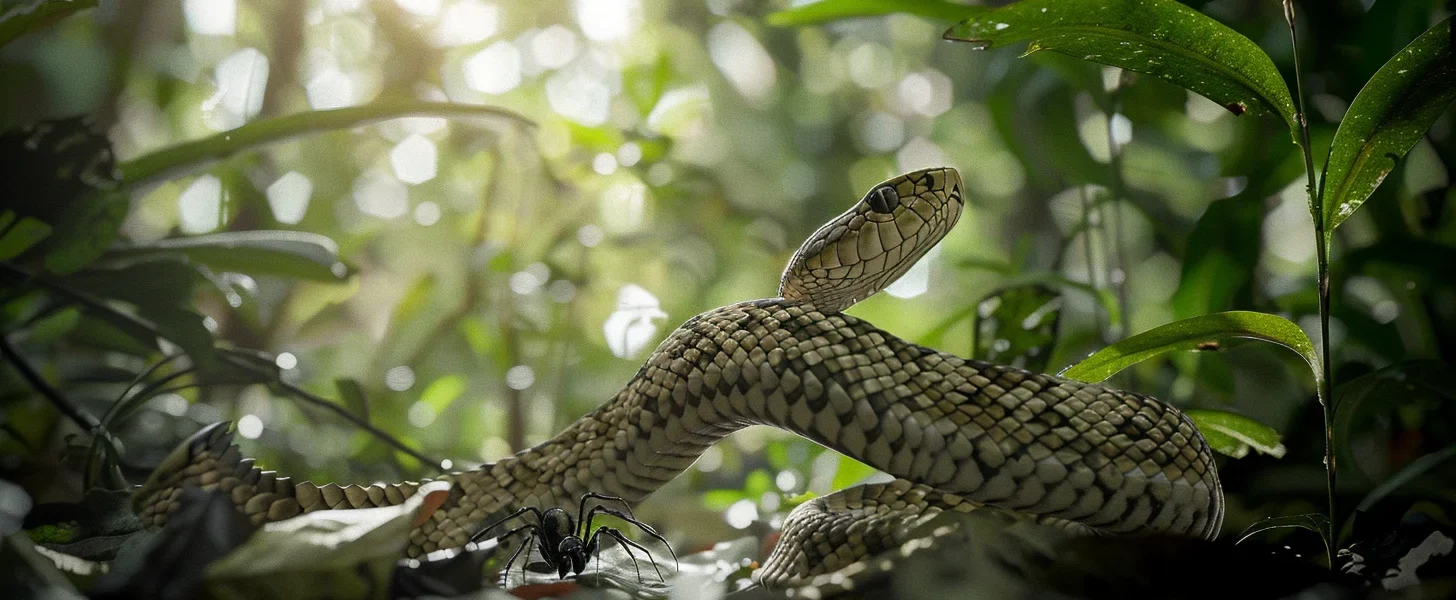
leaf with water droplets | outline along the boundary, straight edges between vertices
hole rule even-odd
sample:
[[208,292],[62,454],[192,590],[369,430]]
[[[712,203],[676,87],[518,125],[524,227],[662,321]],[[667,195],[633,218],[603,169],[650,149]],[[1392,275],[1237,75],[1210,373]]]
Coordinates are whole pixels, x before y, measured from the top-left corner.
[[1290,90],[1270,58],[1254,42],[1202,13],[1172,0],[1084,0],[1076,3],[1056,0],[1023,0],[964,21],[945,33],[946,39],[969,42],[981,48],[1028,41],[1027,54],[1048,50],[1165,79],[1211,99],[1237,115],[1248,113],[1272,113],[1281,116],[1294,131],[1295,110]]
[[1451,49],[1453,20],[1448,18],[1418,37],[1375,73],[1355,98],[1340,125],[1330,149],[1321,186],[1326,233],[1332,231],[1364,202],[1456,98],[1456,60]]
[[1283,346],[1297,353],[1309,366],[1317,384],[1324,378],[1319,358],[1307,335],[1294,323],[1277,315],[1247,311],[1228,311],[1186,319],[1163,325],[1114,343],[1058,374],[1064,377],[1085,382],[1099,382],[1130,366],[1171,351],[1204,351],[1218,349],[1242,340],[1258,340]]

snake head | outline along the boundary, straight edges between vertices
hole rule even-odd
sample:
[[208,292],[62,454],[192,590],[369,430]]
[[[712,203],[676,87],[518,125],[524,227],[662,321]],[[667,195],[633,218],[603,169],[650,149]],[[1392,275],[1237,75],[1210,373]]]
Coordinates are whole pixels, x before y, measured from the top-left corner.
[[907,173],[874,186],[862,199],[843,214],[823,226],[809,237],[790,260],[780,286],[780,297],[812,304],[824,314],[838,313],[892,283],[907,271],[947,233],[963,210],[962,180],[955,168],[941,167]]

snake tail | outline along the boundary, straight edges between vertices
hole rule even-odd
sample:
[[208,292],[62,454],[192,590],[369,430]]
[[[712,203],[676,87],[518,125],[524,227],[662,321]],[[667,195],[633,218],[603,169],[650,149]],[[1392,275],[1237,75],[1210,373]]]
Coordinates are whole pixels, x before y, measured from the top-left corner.
[[294,482],[288,477],[254,466],[254,460],[242,458],[238,447],[232,444],[231,422],[220,422],[204,427],[172,451],[134,495],[134,508],[144,523],[163,525],[169,514],[177,509],[183,488],[191,487],[228,493],[237,509],[256,524],[278,521],[316,510],[380,507],[401,504],[417,490],[421,483],[405,482],[361,486],[330,483],[321,486],[311,482]]

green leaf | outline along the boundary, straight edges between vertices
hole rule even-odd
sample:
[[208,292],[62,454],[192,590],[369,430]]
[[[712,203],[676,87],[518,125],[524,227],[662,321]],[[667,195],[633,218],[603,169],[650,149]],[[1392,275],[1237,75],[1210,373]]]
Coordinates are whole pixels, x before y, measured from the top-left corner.
[[130,207],[130,202],[125,194],[108,192],[88,193],[81,204],[62,217],[50,242],[50,248],[45,258],[46,269],[53,273],[60,274],[72,273],[90,264],[102,255],[116,239]]
[[97,6],[99,0],[34,0],[25,3],[14,5],[0,17],[0,48],[17,38],[48,26],[76,12]]
[[1263,218],[1262,201],[1248,194],[1213,201],[1198,220],[1188,239],[1187,254],[1182,264],[1178,287],[1171,301],[1175,318],[1182,319],[1229,309],[1233,306],[1236,295],[1252,280],[1260,249],[1260,239],[1247,233],[1257,230]]
[[70,288],[96,297],[122,301],[137,306],[144,313],[154,307],[166,308],[191,306],[195,288],[203,279],[196,270],[182,261],[167,257],[153,260],[146,260],[118,266],[107,265],[103,268],[89,268],[59,280]]
[[998,290],[977,303],[977,310],[973,328],[975,339],[974,356],[982,360],[1015,366],[1037,372],[1043,371],[1055,345],[1063,300],[1060,294],[1045,286],[1034,284]]
[[452,403],[462,395],[466,388],[465,379],[459,375],[448,375],[439,378],[429,384],[421,394],[420,401],[433,407],[438,415],[442,412]]
[[1328,534],[1330,522],[1326,515],[1314,513],[1266,518],[1245,529],[1239,536],[1235,543],[1240,543],[1254,535],[1266,531],[1282,528],[1298,528],[1308,530],[1319,534],[1326,542],[1328,552],[1329,539]]
[[[1063,290],[1075,290],[1085,292],[1097,300],[1109,317],[1113,326],[1119,325],[1119,313],[1117,297],[1108,290],[1103,290],[1084,282],[1075,281],[1053,273],[1029,273],[1016,275],[1017,267],[1007,263],[974,259],[967,259],[957,264],[958,267],[973,270],[985,270],[1008,275],[1003,284],[1008,287],[1038,285],[1046,286]],[[979,304],[969,304],[933,327],[916,341],[920,344],[928,346],[937,346],[952,328],[977,314]]]
[[505,120],[532,126],[531,121],[513,112],[488,106],[418,101],[379,101],[367,105],[303,113],[255,121],[241,127],[198,140],[180,144],[145,155],[119,165],[123,185],[131,187],[143,186],[186,175],[219,160],[240,152],[306,135],[341,129],[353,128],[381,121],[410,116],[465,117],[482,117]]
[[216,272],[227,271],[334,282],[348,279],[351,270],[338,258],[338,248],[331,238],[314,233],[291,231],[238,231],[162,240],[148,244],[115,250],[108,255],[115,258],[153,258],[161,256],[178,257],[204,265]]
[[34,322],[27,330],[27,340],[32,343],[41,344],[53,343],[62,336],[75,329],[80,322],[81,313],[79,309],[73,306],[63,308]]
[[382,597],[389,586],[396,562],[404,557],[414,523],[427,495],[447,493],[448,482],[433,482],[423,486],[401,505],[361,510],[322,510],[267,525],[230,553],[206,568],[204,578],[209,596],[225,600],[262,597],[315,598],[349,598]]
[[1408,464],[1393,476],[1382,483],[1365,496],[1357,507],[1356,512],[1367,511],[1376,505],[1380,500],[1421,476],[1456,457],[1456,446],[1449,446],[1441,450],[1422,456]]
[[1300,355],[1310,367],[1317,384],[1323,377],[1319,360],[1308,337],[1297,325],[1277,315],[1246,311],[1230,311],[1190,318],[1163,325],[1120,341],[1097,352],[1080,362],[1062,371],[1059,375],[1072,379],[1088,382],[1099,382],[1130,366],[1165,353],[1177,350],[1217,350],[1227,343],[1248,339],[1264,341],[1283,346]]
[[1330,232],[1357,210],[1440,116],[1456,97],[1456,59],[1451,51],[1453,20],[1448,18],[1418,37],[1398,53],[1377,72],[1357,95],[1338,128],[1326,162],[1320,195],[1323,205],[1326,232]]
[[1026,54],[1048,50],[1161,78],[1200,94],[1239,114],[1246,112],[1278,114],[1294,130],[1295,110],[1290,91],[1270,58],[1255,43],[1221,23],[1173,0],[1083,0],[1075,3],[1058,0],[1023,0],[965,21],[946,32],[946,39],[970,42],[983,49],[996,45],[1030,41]]
[[953,22],[969,18],[985,11],[985,7],[964,5],[944,0],[821,0],[782,10],[769,14],[766,20],[771,25],[782,27],[813,25],[841,19],[876,16],[898,13],[910,14],[947,22]]
[[141,314],[145,317],[153,321],[160,335],[181,347],[189,356],[199,371],[208,371],[216,365],[216,356],[214,350],[214,339],[212,333],[204,324],[204,317],[190,309],[174,307],[152,307]]
[[[393,327],[402,327],[411,319],[420,314],[423,309],[429,306],[428,302],[437,284],[437,279],[435,273],[426,273],[418,278],[411,286],[395,307],[391,322]],[[434,340],[426,340],[427,343],[434,343]]]
[[841,455],[838,466],[831,486],[832,490],[840,490],[860,482],[877,472],[875,468],[864,464],[852,458]]
[[746,498],[746,494],[740,490],[730,489],[720,489],[716,490],[710,490],[703,493],[702,498],[703,508],[714,511],[725,511],[735,503]]
[[1188,410],[1184,413],[1191,419],[1215,451],[1236,458],[1243,458],[1251,448],[1261,453],[1281,458],[1286,454],[1286,448],[1282,445],[1280,433],[1272,428],[1251,418],[1231,412],[1212,410]]
[[760,469],[756,469],[749,473],[745,480],[743,490],[746,497],[756,502],[760,500],[764,494],[775,489],[772,476],[767,471]]
[[43,240],[51,234],[52,230],[51,226],[34,217],[26,216],[22,218],[16,223],[10,225],[15,219],[15,212],[7,209],[0,218],[5,224],[0,229],[3,233],[0,237],[0,260],[10,260],[18,256],[23,252]]
[[1342,472],[1356,473],[1367,478],[1378,477],[1380,473],[1372,474],[1360,468],[1361,463],[1355,454],[1354,448],[1359,439],[1369,432],[1369,425],[1375,422],[1382,411],[1387,413],[1398,410],[1401,406],[1442,406],[1456,400],[1456,368],[1438,360],[1416,360],[1391,365],[1342,384],[1334,391],[1335,409],[1331,425],[1337,463],[1343,467]]
[[344,377],[335,378],[335,386],[345,405],[355,414],[366,420],[369,420],[369,409],[367,399],[362,386],[356,379]]

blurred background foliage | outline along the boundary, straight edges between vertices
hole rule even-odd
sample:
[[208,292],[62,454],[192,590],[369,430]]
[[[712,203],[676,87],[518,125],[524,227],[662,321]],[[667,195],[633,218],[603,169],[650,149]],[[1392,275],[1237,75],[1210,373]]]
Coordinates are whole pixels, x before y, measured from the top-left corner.
[[[295,478],[362,482],[421,477],[491,461],[543,440],[614,394],[673,326],[714,306],[774,295],[783,266],[801,240],[879,181],[916,168],[947,165],[961,170],[969,204],[958,228],[898,284],[849,311],[898,335],[946,351],[1055,372],[1115,340],[1171,321],[1234,308],[1283,314],[1318,339],[1313,239],[1299,151],[1274,117],[1240,115],[1166,82],[1047,53],[985,52],[940,40],[947,23],[903,13],[794,28],[765,20],[788,0],[298,0],[141,0],[103,3],[0,48],[0,130],[84,114],[53,131],[110,147],[123,178],[106,202],[67,203],[81,192],[31,172],[22,152],[8,155],[6,208],[56,225],[82,209],[115,212],[119,237],[69,268],[45,242],[6,256],[0,311],[8,346],[59,394],[90,415],[105,415],[108,433],[95,443],[11,367],[0,369],[0,471],[41,503],[76,498],[85,482],[136,483],[184,437],[215,420],[235,420],[244,454]],[[1371,399],[1344,416],[1341,503],[1346,506],[1415,459],[1456,442],[1451,363],[1456,357],[1456,219],[1450,175],[1456,155],[1449,109],[1362,209],[1338,230],[1332,339],[1336,397]],[[1228,460],[1223,469],[1232,532],[1264,516],[1316,511],[1324,500],[1321,421],[1308,371],[1298,357],[1269,345],[1144,361],[1112,382],[1183,406],[1235,411],[1282,431],[1288,454]],[[639,513],[693,547],[778,520],[803,492],[823,493],[876,475],[873,470],[780,432],[755,427],[710,450],[689,473],[652,497]],[[1316,155],[1322,156],[1347,105],[1377,67],[1452,9],[1442,0],[1302,1],[1302,49]],[[336,126],[132,186],[125,175],[155,151],[272,119],[321,110],[416,102],[488,105],[522,116],[414,111],[422,116]],[[1260,0],[1186,1],[1259,44],[1292,82],[1291,52],[1279,3]],[[1444,466],[1400,496],[1445,515],[1455,497]],[[128,315],[156,325],[152,339],[124,331]],[[363,421],[419,452],[406,454],[353,422]]]

